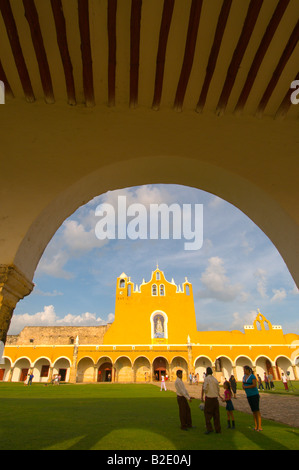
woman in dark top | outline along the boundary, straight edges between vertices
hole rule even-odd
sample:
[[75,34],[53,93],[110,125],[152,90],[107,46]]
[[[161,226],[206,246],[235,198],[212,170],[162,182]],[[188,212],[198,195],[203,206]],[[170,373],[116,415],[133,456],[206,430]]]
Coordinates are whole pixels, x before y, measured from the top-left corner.
[[243,388],[245,391],[247,398],[248,402],[253,413],[254,420],[255,424],[255,431],[262,431],[261,416],[259,408],[259,398],[260,400],[259,392],[257,386],[257,380],[252,370],[249,366],[244,366]]

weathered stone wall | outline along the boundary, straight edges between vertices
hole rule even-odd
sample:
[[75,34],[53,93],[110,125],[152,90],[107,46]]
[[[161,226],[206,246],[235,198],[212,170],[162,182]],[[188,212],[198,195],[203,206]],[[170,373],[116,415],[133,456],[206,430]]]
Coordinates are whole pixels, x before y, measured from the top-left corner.
[[104,335],[111,325],[112,324],[106,324],[108,325],[84,327],[69,327],[65,326],[57,327],[25,327],[19,335],[15,335],[7,336],[6,345],[27,345],[31,344],[38,345],[68,345],[74,343],[78,335],[79,339],[79,344],[83,345],[86,344],[103,344]]

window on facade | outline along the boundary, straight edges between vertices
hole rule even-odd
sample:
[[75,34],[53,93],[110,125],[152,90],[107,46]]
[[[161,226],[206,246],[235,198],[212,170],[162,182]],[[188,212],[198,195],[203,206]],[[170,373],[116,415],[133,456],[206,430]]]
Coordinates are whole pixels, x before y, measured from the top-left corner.
[[165,295],[165,289],[164,285],[161,285],[160,288],[160,295],[163,296]]
[[69,344],[73,345],[75,341],[74,337],[70,337],[69,342]]
[[185,287],[185,289],[186,295],[190,295],[190,286],[187,284]]
[[127,291],[127,295],[130,296],[131,296],[131,286],[132,288],[131,284],[128,284]]
[[120,288],[124,288],[125,286],[125,280],[123,279],[121,279],[119,285]]
[[157,272],[156,275],[156,280],[160,280],[160,272]]
[[49,365],[43,365],[41,371],[41,377],[48,377],[49,373]]
[[34,339],[31,338],[30,341],[30,343],[34,343]]
[[152,287],[152,294],[153,296],[157,296],[157,286],[154,284]]

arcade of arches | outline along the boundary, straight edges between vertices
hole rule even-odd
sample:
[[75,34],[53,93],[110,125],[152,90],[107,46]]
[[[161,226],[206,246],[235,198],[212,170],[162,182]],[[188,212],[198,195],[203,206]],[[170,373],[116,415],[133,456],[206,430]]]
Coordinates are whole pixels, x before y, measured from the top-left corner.
[[[179,369],[183,371],[183,380],[188,381],[188,364],[186,358],[182,356],[167,359],[167,355],[158,357],[153,360],[144,356],[137,357],[134,361],[126,356],[119,356],[116,360],[103,356],[95,363],[91,357],[83,357],[78,363],[76,383],[115,382],[123,383],[128,382],[147,382],[160,380],[162,374],[168,376],[168,380],[172,381],[176,380],[176,371]],[[198,378],[199,382],[203,382],[203,375],[207,367],[211,367],[216,377],[221,381],[233,375],[241,382],[243,375],[243,366],[248,365],[263,378],[264,372],[273,374],[274,380],[281,380],[281,371],[288,372],[291,380],[299,379],[299,369],[288,357],[280,356],[273,361],[265,356],[257,357],[253,362],[249,357],[243,356],[239,357],[234,360],[228,357],[218,357],[214,362],[209,356],[196,357],[192,371]],[[49,358],[41,357],[35,361],[24,357],[12,362],[10,358],[6,357],[4,363],[0,367],[0,381],[23,382],[31,371],[34,376],[33,381],[37,383],[49,383],[56,374],[61,375],[61,381],[69,382],[72,363],[69,358],[59,358],[53,363]]]

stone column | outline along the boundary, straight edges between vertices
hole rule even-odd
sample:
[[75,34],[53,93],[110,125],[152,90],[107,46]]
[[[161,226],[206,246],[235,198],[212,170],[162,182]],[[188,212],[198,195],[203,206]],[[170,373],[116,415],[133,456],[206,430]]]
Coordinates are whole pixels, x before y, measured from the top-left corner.
[[14,265],[6,265],[0,264],[0,342],[6,343],[7,333],[9,329],[14,309],[15,309],[17,302],[32,292],[34,285],[31,281],[26,278],[24,274],[17,269]]
[[14,370],[15,366],[14,366],[12,367],[11,368],[9,373],[8,382],[9,382],[13,381],[12,380]]
[[187,343],[188,361],[188,374],[187,381],[189,377],[189,374],[193,372],[193,359],[192,346],[191,341],[189,335],[187,339]]
[[54,367],[52,365],[49,369],[49,373],[47,383],[51,383],[52,380]]
[[93,382],[96,383],[97,383],[97,375],[98,369],[97,365],[94,365],[94,369]]
[[297,380],[298,380],[298,377],[296,365],[292,365],[293,375],[294,373],[294,379]]
[[74,346],[73,357],[73,361],[70,370],[69,382],[75,384],[77,380],[77,361],[78,357],[79,339],[77,335],[77,337]]

